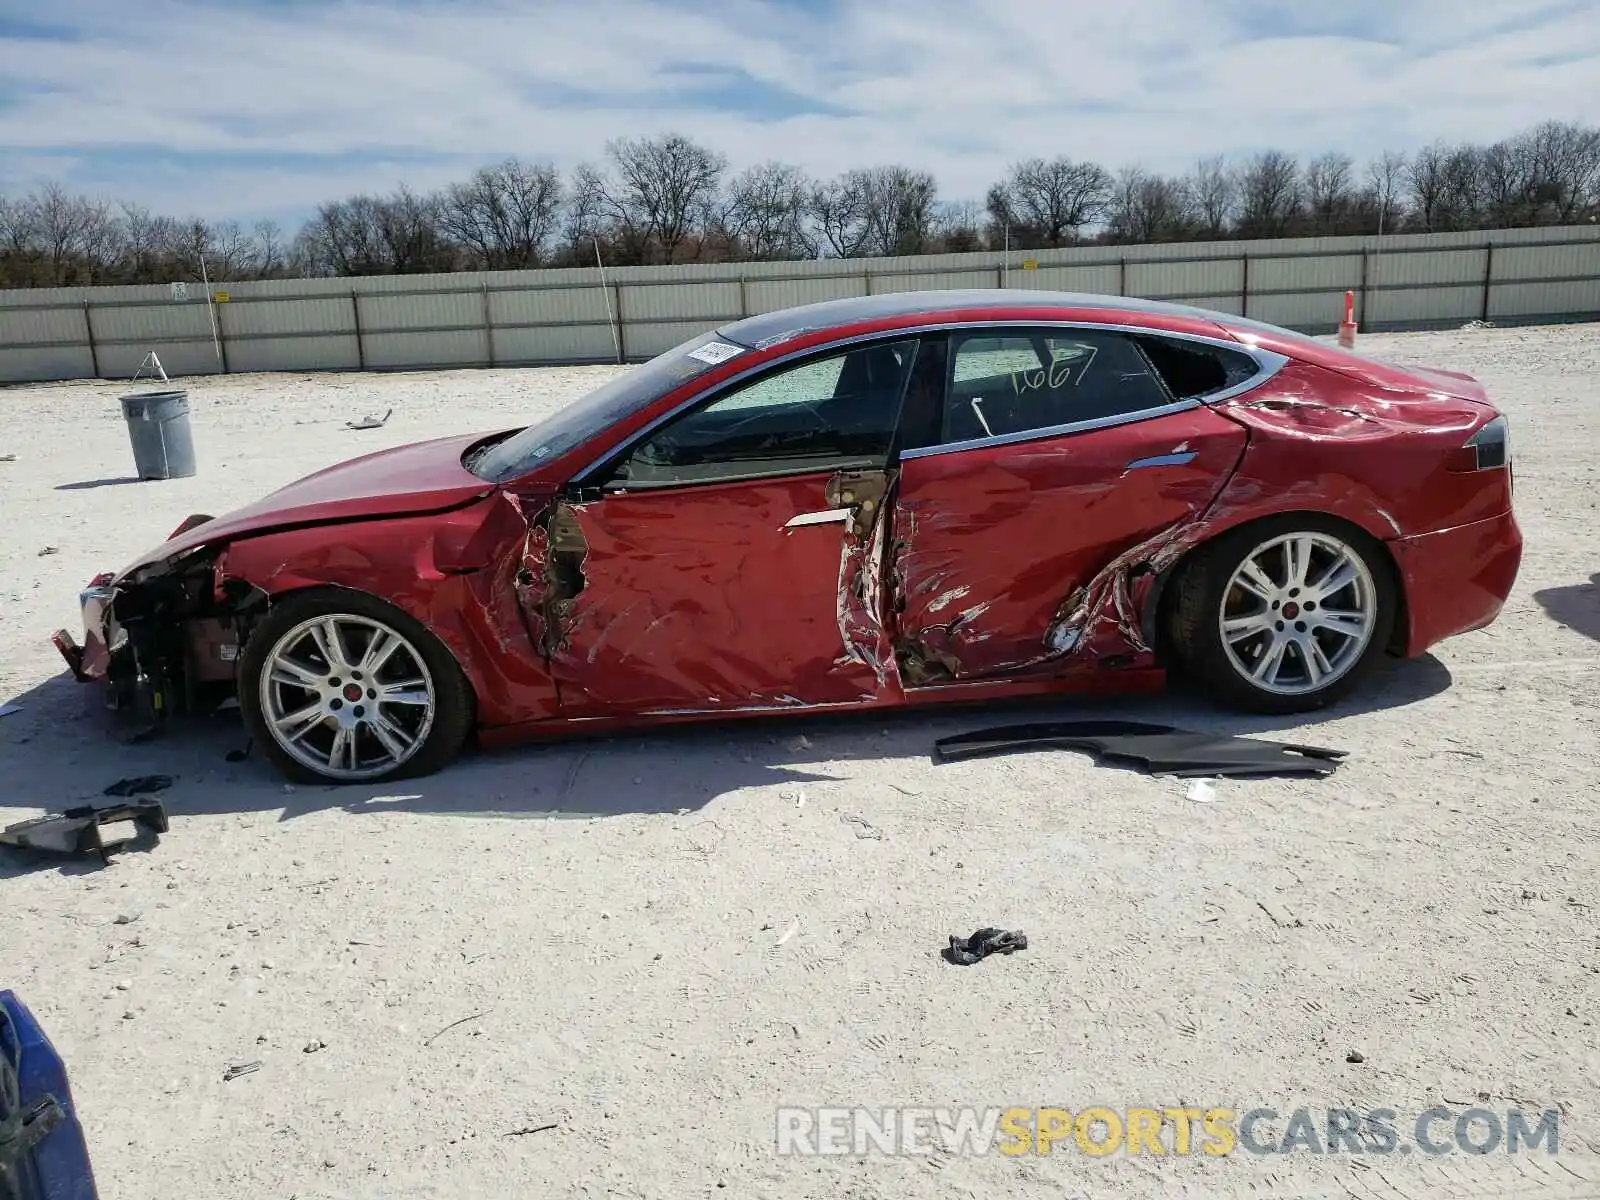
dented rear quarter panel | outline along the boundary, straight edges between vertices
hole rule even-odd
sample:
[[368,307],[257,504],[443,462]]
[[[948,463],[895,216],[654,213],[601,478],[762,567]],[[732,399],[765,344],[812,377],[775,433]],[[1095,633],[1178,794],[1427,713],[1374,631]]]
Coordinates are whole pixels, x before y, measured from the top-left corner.
[[1250,443],[1238,471],[1219,498],[1213,522],[1219,530],[1278,511],[1320,511],[1350,521],[1382,541],[1450,528],[1506,513],[1511,503],[1505,473],[1452,471],[1451,456],[1492,413],[1483,404],[1467,399],[1427,393],[1379,390],[1307,363],[1290,363],[1268,386],[1217,406],[1217,411],[1251,431]]

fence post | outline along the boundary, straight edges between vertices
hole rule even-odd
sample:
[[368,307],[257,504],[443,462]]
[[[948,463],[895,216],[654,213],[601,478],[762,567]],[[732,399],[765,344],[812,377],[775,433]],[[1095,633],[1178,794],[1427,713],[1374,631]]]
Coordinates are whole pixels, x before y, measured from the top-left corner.
[[738,279],[739,311],[741,319],[748,317],[750,315],[747,301],[746,281],[742,273]]
[[492,368],[496,366],[496,355],[494,341],[494,333],[488,284],[485,280],[482,286],[482,306],[485,340],[488,364]]
[[868,296],[872,296],[872,277],[870,271],[863,271],[864,294]]
[[625,364],[627,359],[626,350],[626,325],[622,308],[622,296],[620,283],[612,284],[614,305],[616,316],[618,365]]
[[1369,252],[1367,247],[1363,246],[1361,253],[1360,286],[1359,291],[1360,301],[1358,323],[1364,327],[1368,324],[1368,300]]
[[223,313],[227,306],[215,304],[211,295],[208,292],[208,303],[212,303],[216,329],[217,345],[221,368],[224,375],[231,373],[228,359],[226,322]]
[[1005,285],[1004,273],[1005,269],[1003,266],[996,266],[996,282],[995,287],[998,289],[1004,289]]
[[1119,257],[1118,263],[1119,269],[1119,296],[1127,296],[1127,261],[1125,257]]
[[1485,248],[1486,254],[1485,267],[1482,288],[1481,313],[1480,319],[1485,323],[1489,322],[1491,292],[1494,257],[1494,243],[1489,243]]
[[362,327],[358,293],[353,289],[350,294],[358,359],[358,370],[366,370]]
[[1241,296],[1241,317],[1248,317],[1250,273],[1250,259],[1247,251],[1242,251],[1241,255],[1243,267],[1243,274]]
[[95,334],[93,328],[91,312],[91,302],[86,300],[83,303],[83,315],[85,324],[88,346],[91,356],[91,361],[94,379],[100,378],[100,371]]

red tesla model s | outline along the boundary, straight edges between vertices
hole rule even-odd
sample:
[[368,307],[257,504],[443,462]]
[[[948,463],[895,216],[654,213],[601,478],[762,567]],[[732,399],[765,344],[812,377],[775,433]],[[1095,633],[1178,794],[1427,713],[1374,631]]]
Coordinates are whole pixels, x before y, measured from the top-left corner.
[[223,517],[191,516],[167,542],[83,593],[86,644],[56,635],[72,669],[150,717],[214,707],[235,693],[253,737],[289,777],[348,783],[433,772],[467,742],[745,714],[836,711],[1158,686],[1169,671],[1189,676],[1229,706],[1286,714],[1341,698],[1383,654],[1410,656],[1496,618],[1520,567],[1507,424],[1470,376],[1386,366],[1278,328],[1200,309],[1098,296],[994,290],[889,294],[818,304],[749,318],[683,343],[529,428],[437,440],[368,455],[319,472]]

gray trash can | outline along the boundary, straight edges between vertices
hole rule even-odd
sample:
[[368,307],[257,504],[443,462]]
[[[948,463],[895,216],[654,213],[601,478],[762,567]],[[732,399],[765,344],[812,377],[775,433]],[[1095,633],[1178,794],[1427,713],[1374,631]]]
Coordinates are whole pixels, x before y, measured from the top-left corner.
[[186,390],[171,390],[125,395],[121,400],[139,477],[146,480],[185,477],[196,475],[196,464],[189,419],[189,405]]

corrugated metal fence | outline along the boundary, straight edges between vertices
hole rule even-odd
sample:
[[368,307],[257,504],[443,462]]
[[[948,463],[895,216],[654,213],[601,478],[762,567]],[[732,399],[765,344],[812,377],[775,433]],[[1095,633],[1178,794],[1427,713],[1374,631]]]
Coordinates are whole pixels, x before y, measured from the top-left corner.
[[1311,332],[1332,331],[1341,317],[1344,291],[1356,292],[1358,320],[1365,329],[1424,327],[1475,320],[1529,321],[1600,316],[1600,227],[1586,226],[1445,234],[1073,248],[1049,251],[614,269],[578,269],[271,281],[212,285],[210,301],[199,284],[0,291],[0,382],[129,377],[152,349],[172,375],[279,370],[340,370],[522,365],[643,360],[699,332],[747,315],[828,299],[917,289],[1017,287],[1134,296],[1190,303]]

